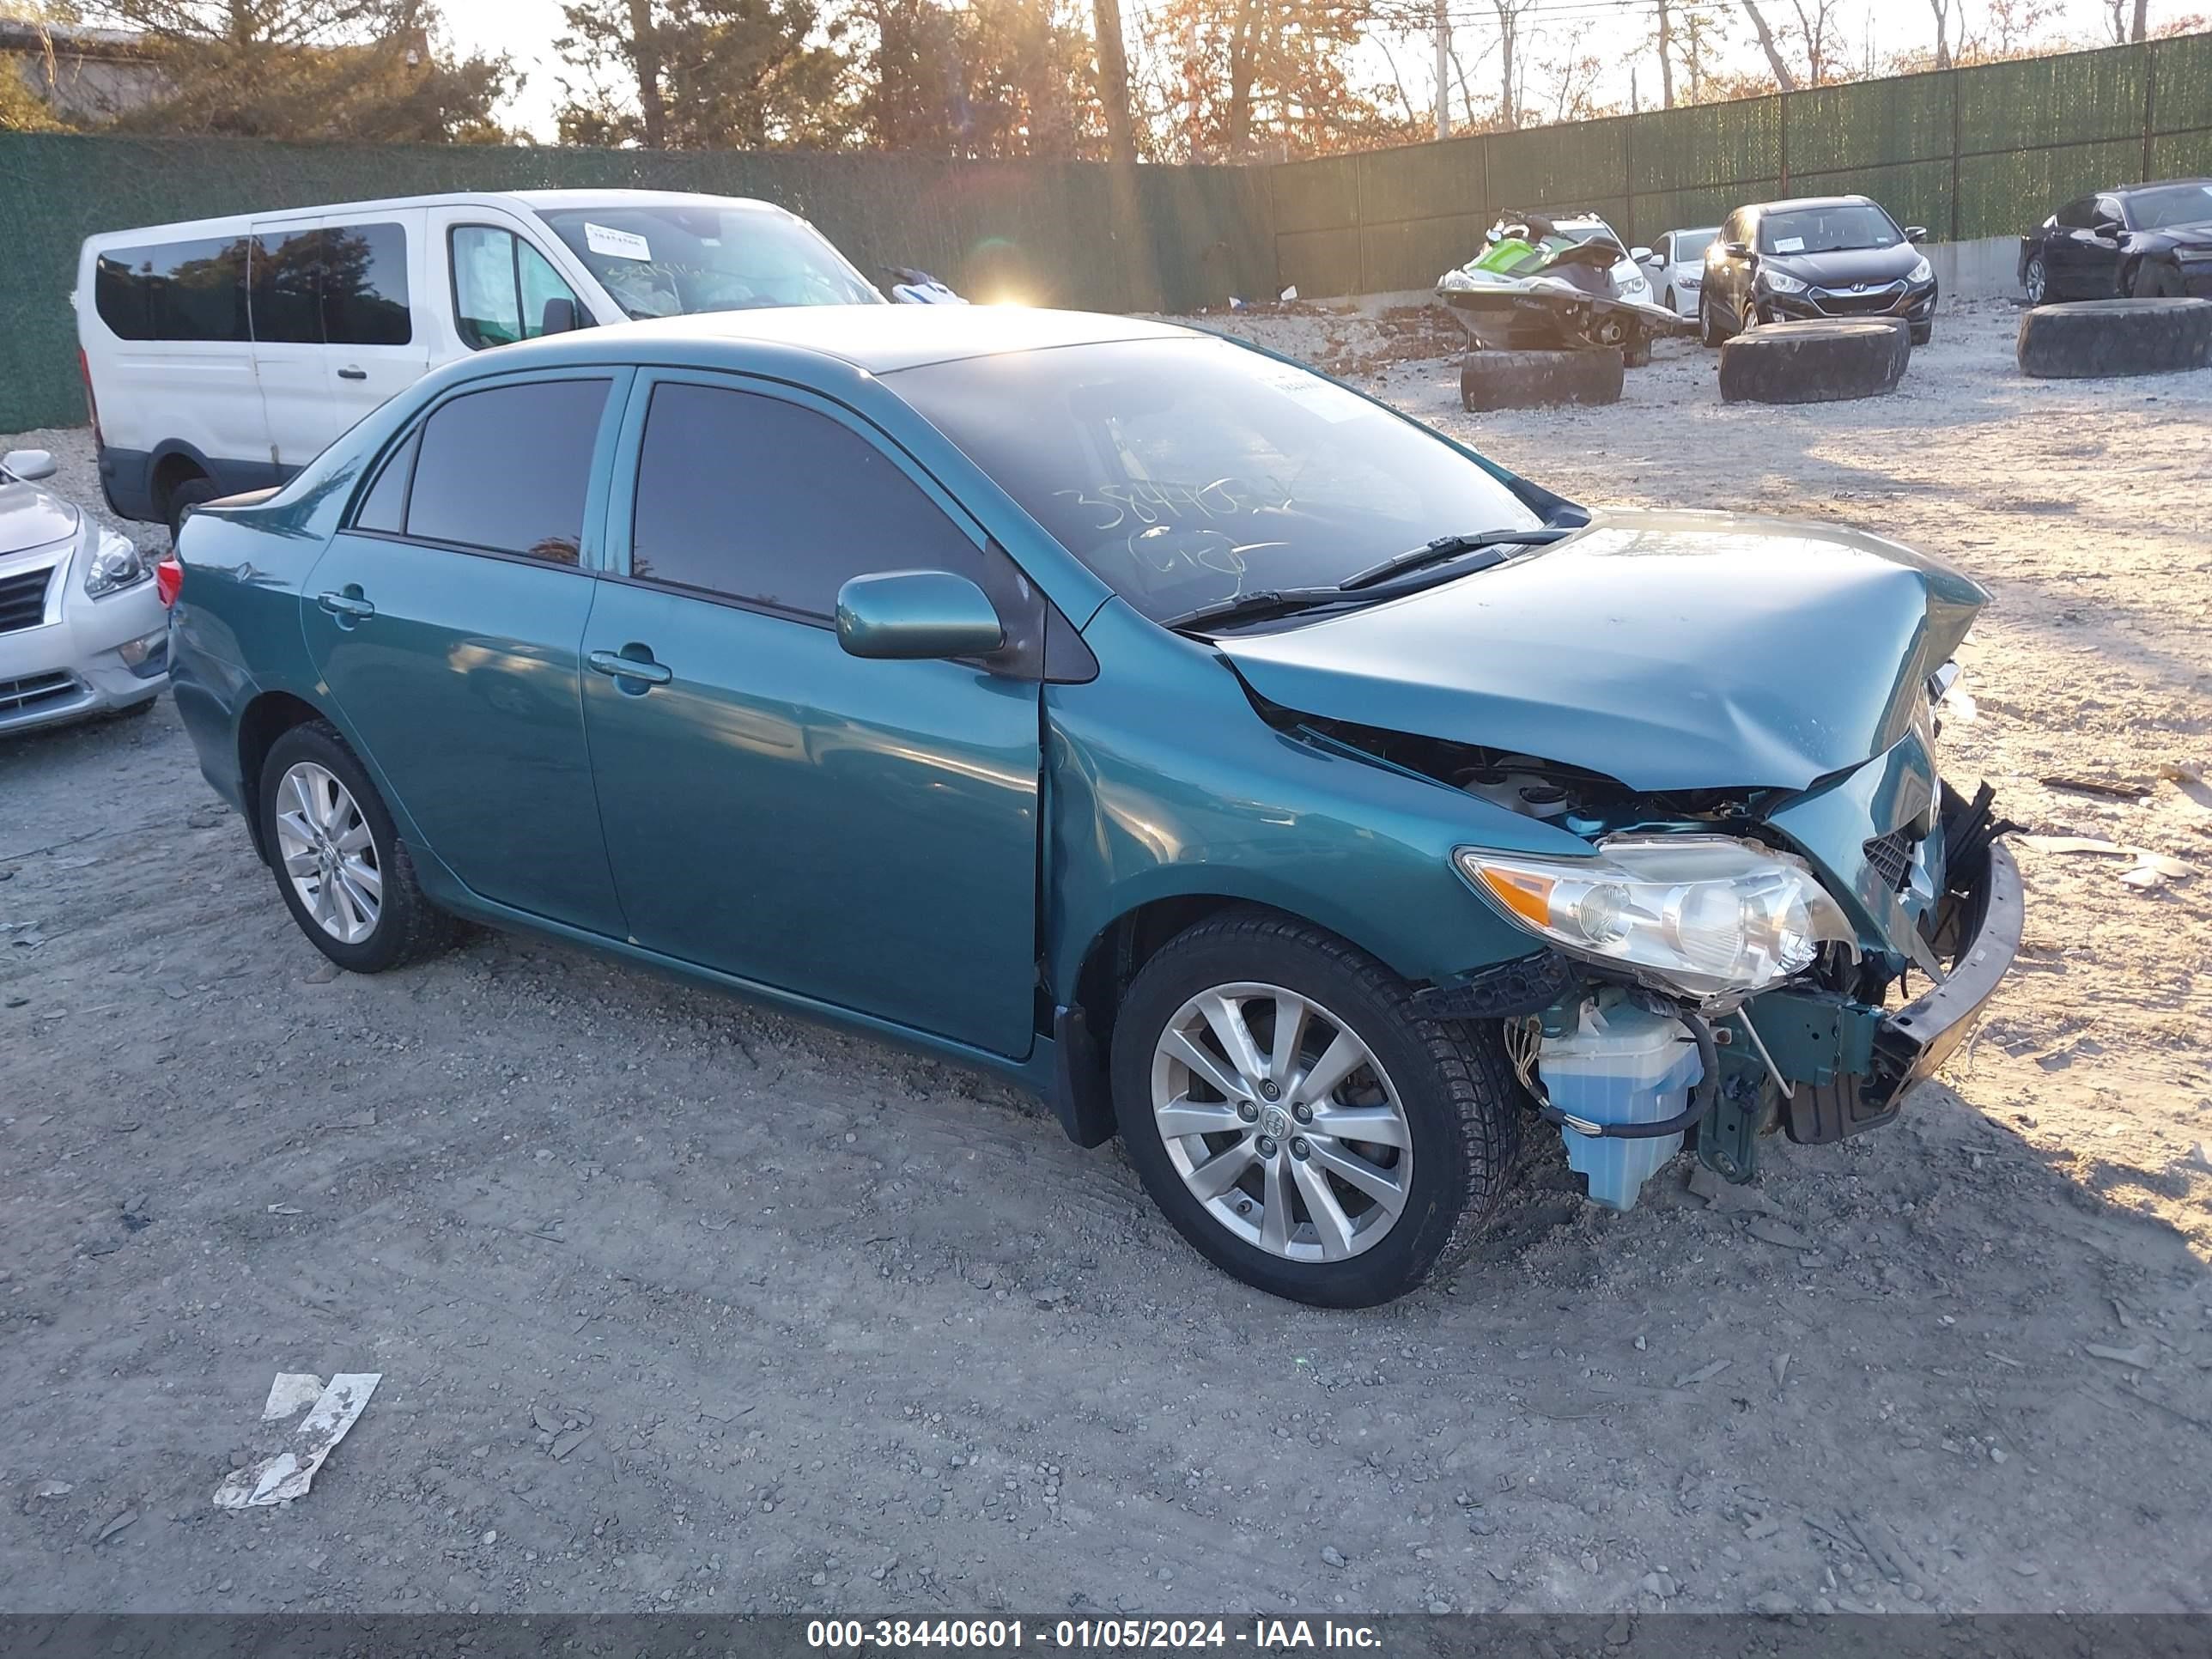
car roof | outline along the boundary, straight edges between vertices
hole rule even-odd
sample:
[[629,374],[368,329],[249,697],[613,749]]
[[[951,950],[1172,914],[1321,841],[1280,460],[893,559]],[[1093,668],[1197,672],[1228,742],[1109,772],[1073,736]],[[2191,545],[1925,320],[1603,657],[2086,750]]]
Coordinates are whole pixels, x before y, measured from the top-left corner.
[[1757,214],[1853,205],[1875,205],[1870,198],[1858,193],[1781,199],[1760,204],[1749,204],[1750,210]]
[[2090,193],[2126,196],[2148,191],[2178,187],[2196,186],[2212,190],[2212,178],[2178,178],[2174,179],[2147,181],[2131,185],[2112,187],[2107,190]]
[[935,362],[1108,343],[1205,337],[1200,331],[1138,319],[1089,313],[990,306],[890,305],[805,306],[708,313],[613,325],[502,347],[476,360],[488,365],[520,365],[534,356],[585,356],[601,361],[663,361],[675,354],[708,364],[740,362],[743,347],[758,345],[805,352],[880,375]]
[[86,239],[88,243],[110,246],[154,238],[177,240],[210,234],[246,222],[287,221],[335,214],[354,215],[439,206],[497,207],[519,203],[537,211],[571,208],[631,208],[705,203],[791,217],[786,209],[760,199],[678,191],[627,189],[549,189],[511,191],[485,191],[436,193],[267,209],[191,221],[169,222],[100,232]]

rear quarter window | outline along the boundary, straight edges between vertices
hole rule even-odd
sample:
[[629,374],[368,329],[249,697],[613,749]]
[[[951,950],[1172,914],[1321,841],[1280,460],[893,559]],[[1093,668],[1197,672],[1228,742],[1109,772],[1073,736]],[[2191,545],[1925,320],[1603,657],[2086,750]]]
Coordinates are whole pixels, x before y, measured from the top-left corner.
[[248,238],[240,237],[180,241],[110,249],[96,256],[94,305],[102,321],[118,338],[139,341],[244,341],[249,337],[246,298]]

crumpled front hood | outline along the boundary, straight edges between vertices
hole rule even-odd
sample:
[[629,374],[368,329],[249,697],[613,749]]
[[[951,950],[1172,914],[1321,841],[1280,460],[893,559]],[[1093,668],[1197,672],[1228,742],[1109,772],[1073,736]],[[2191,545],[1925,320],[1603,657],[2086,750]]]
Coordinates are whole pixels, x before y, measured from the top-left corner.
[[1884,538],[1839,528],[1708,513],[1604,513],[1583,532],[1524,559],[1366,609],[1266,634],[1223,636],[1215,644],[1260,697],[1299,713],[1541,757],[1604,774],[1640,792],[1725,787],[1802,788],[1882,752],[1911,724],[1922,682],[1952,654],[1988,594],[1952,568]]
[[0,557],[64,540],[76,533],[80,520],[77,508],[34,485],[9,481],[0,483]]

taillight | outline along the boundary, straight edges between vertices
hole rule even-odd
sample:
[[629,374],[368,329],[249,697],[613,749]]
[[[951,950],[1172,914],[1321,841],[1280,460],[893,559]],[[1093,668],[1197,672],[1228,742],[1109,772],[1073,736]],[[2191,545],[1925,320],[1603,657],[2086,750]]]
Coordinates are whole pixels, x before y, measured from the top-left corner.
[[81,346],[78,355],[81,377],[87,402],[88,415],[96,446],[104,446],[104,438],[101,433],[98,410],[87,354]]
[[173,607],[179,594],[184,576],[184,568],[179,561],[173,556],[162,559],[156,566],[155,574],[157,594],[163,607]]

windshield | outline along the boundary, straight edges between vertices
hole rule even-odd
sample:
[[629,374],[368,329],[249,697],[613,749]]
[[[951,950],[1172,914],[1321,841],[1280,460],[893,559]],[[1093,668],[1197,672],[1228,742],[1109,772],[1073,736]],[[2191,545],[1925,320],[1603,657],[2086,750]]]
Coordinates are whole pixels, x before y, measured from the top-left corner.
[[811,227],[773,210],[701,202],[550,210],[540,215],[619,305],[634,319],[770,307],[879,303],[881,295]]
[[1137,609],[1158,622],[1253,591],[1334,584],[1437,536],[1538,526],[1540,520],[1486,470],[1426,430],[1310,372],[1216,338],[1197,337],[1090,344],[935,363],[886,375],[894,389],[954,441],[1066,549]]
[[1717,234],[1717,228],[1676,233],[1673,257],[1677,263],[1700,260]]
[[1794,210],[1763,215],[1759,228],[1759,249],[1760,252],[1783,255],[1891,247],[1903,241],[1902,234],[1883,210],[1870,204],[1845,204],[1826,207]]
[[2156,229],[2186,224],[2212,222],[2212,184],[2189,184],[2130,192],[2123,200],[2128,215],[2136,229]]

